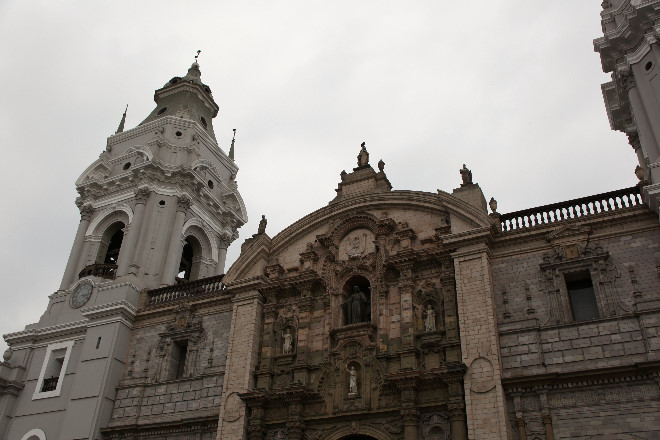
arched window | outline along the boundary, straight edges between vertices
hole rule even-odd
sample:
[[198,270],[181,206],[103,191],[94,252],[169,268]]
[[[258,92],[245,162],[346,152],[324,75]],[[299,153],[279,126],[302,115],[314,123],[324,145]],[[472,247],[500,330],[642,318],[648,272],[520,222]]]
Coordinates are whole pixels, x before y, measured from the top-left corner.
[[184,247],[183,247],[181,260],[177,277],[177,282],[186,281],[191,281],[199,278],[200,266],[202,255],[202,247],[199,241],[193,235],[186,237]]
[[107,228],[102,237],[96,262],[102,264],[117,264],[120,250],[123,239],[123,229],[125,226],[123,222],[115,222]]

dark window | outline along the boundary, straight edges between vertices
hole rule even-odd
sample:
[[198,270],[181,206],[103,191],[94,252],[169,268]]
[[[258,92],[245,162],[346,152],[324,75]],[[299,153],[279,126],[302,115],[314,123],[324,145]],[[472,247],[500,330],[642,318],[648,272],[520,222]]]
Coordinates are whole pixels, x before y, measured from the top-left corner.
[[176,373],[175,378],[180,379],[184,377],[186,360],[187,354],[187,341],[176,342],[174,348],[174,355],[176,359]]
[[120,224],[119,228],[112,236],[106,252],[103,264],[117,264],[117,262],[123,239],[123,231],[120,227],[124,224]]
[[577,321],[584,321],[599,318],[598,307],[592,281],[588,270],[566,274],[565,277],[566,285],[569,296],[574,318]]

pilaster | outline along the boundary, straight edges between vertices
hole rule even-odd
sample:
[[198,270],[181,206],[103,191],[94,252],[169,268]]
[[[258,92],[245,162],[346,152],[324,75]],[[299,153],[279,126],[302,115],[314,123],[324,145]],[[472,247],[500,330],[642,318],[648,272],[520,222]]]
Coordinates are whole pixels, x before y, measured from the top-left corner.
[[453,254],[455,267],[456,285],[462,357],[462,361],[468,368],[464,381],[468,436],[472,440],[487,440],[499,439],[504,440],[508,438],[506,403],[501,381],[502,370],[499,351],[497,325],[495,314],[488,248],[485,244],[470,242],[461,247]]
[[242,440],[248,436],[247,428],[246,405],[238,395],[254,387],[254,373],[258,358],[259,343],[262,321],[263,299],[254,286],[242,286],[240,290],[233,299],[233,313],[228,345],[226,362],[227,368],[225,372],[217,434],[217,440]]

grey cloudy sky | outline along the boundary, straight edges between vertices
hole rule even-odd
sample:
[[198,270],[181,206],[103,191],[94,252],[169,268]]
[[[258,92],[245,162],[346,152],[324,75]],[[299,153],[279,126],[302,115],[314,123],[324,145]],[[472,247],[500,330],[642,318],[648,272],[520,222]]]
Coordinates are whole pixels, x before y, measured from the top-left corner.
[[504,0],[440,1],[220,1],[198,2],[144,1],[36,1],[5,0],[0,3],[0,84],[0,140],[3,162],[0,182],[5,198],[0,224],[2,247],[0,253],[0,333],[14,332],[39,319],[51,294],[58,288],[79,219],[74,181],[104,149],[107,136],[113,133],[128,102],[127,129],[136,126],[154,108],[153,92],[173,76],[183,76],[199,48],[203,81],[210,86],[221,109],[213,124],[221,146],[227,150],[233,128],[238,128],[236,158],[240,171],[237,179],[251,219],[229,251],[228,264],[236,260],[241,242],[255,231],[261,214],[267,214],[270,236],[331,200],[342,170],[353,168],[361,141],[366,141],[372,164],[383,158],[393,188],[449,192],[461,182],[458,170],[465,162],[488,197],[496,197],[502,213],[635,185],[636,158],[624,135],[610,131],[599,85],[609,79],[603,74],[591,40],[601,35],[598,1],[571,0],[545,1]]

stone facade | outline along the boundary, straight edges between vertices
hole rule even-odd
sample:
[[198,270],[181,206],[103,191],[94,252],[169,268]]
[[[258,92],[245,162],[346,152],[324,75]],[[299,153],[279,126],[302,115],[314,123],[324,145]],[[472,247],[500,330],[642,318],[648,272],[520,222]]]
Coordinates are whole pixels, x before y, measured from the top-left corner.
[[217,146],[211,121],[219,109],[195,62],[184,77],[175,77],[155,93],[156,109],[136,128],[123,132],[125,117],[101,156],[77,179],[81,220],[61,284],[40,321],[5,337],[10,346],[0,365],[0,437],[12,440],[80,439],[223,440],[334,440],[365,438],[380,440],[453,440],[660,439],[660,225],[658,221],[660,139],[657,28],[660,0],[604,0],[602,18],[604,36],[594,43],[613,81],[602,86],[612,128],[626,132],[640,160],[639,186],[508,214],[498,214],[495,199],[488,204],[465,164],[459,172],[463,183],[451,192],[393,191],[381,161],[375,171],[363,142],[351,173],[342,172],[335,199],[270,238],[264,216],[257,233],[243,243],[239,258],[224,275],[225,251],[248,216],[236,186],[236,163]]

